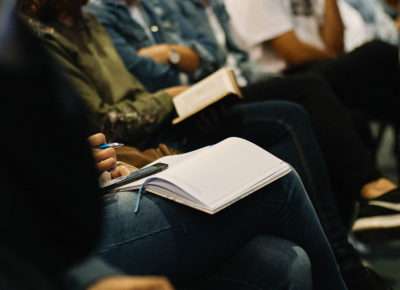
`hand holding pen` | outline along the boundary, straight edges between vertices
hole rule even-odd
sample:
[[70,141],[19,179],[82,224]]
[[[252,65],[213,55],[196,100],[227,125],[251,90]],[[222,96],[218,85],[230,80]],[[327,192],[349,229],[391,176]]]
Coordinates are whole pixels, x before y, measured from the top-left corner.
[[101,176],[106,171],[111,172],[111,179],[118,177],[126,175],[138,169],[134,167],[127,165],[122,165],[117,163],[117,158],[115,149],[120,147],[125,144],[115,142],[113,143],[106,143],[106,138],[104,134],[100,133],[91,136],[87,139],[92,147],[92,151],[96,162],[96,166]]
[[[101,175],[104,171],[109,171],[109,172],[113,171],[116,167],[117,163],[117,159],[115,149],[116,145],[113,143],[107,144],[105,134],[99,133],[88,137],[89,144],[93,147],[92,151],[96,162],[96,167]],[[110,144],[114,144],[115,145],[110,145]]]

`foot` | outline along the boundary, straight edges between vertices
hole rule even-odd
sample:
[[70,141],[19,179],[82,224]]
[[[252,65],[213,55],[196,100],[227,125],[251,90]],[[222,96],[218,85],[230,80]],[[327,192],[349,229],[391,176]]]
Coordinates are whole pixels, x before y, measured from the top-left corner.
[[389,290],[394,289],[385,281],[374,271],[368,267],[363,267],[358,269],[350,271],[346,271],[342,273],[343,278],[349,290]]
[[362,187],[361,191],[361,195],[362,199],[369,200],[373,199],[378,198],[395,189],[398,187],[395,183],[386,178],[380,178],[376,180],[368,183]]
[[366,242],[376,242],[396,239],[400,238],[400,189],[395,189],[382,196],[372,200],[364,201],[360,203],[360,208],[358,217],[355,222],[352,229],[355,236],[359,239]]

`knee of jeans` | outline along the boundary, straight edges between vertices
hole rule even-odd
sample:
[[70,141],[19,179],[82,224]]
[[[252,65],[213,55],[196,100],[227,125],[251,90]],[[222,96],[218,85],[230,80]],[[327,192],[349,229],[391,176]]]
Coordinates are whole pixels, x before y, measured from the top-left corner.
[[[299,246],[290,241],[276,237],[270,236],[259,236],[252,240],[251,244],[258,249],[257,257],[258,261],[254,261],[261,264],[265,263],[265,268],[274,273],[268,273],[276,278],[281,286],[279,289],[311,289],[312,282],[311,263],[307,253]],[[266,265],[272,265],[272,267]]]
[[281,283],[284,289],[311,289],[312,281],[312,277],[311,262],[307,254],[304,249],[297,245],[287,241],[286,244],[287,250],[285,255],[281,257],[281,265],[282,279]]
[[103,204],[106,209],[108,210],[104,213],[113,215],[118,213],[118,215],[124,215],[125,213],[129,213],[133,211],[134,206],[137,200],[137,192],[129,191],[122,191],[124,192],[120,192],[108,194],[103,196]]
[[288,198],[288,202],[292,202],[295,200],[308,199],[308,197],[302,181],[299,175],[295,169],[291,166],[291,172],[282,178],[281,177],[280,181],[286,193]]
[[294,245],[292,247],[293,255],[288,261],[288,266],[287,275],[289,283],[304,284],[311,284],[312,277],[311,268],[311,263],[309,258],[306,252],[300,246]]

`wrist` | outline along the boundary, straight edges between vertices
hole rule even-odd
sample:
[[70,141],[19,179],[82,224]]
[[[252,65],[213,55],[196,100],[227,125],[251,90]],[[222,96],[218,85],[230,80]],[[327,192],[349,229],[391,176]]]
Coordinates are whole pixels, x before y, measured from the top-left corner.
[[179,52],[174,49],[170,46],[169,45],[168,58],[168,63],[174,66],[174,65],[178,65],[181,60],[181,56]]

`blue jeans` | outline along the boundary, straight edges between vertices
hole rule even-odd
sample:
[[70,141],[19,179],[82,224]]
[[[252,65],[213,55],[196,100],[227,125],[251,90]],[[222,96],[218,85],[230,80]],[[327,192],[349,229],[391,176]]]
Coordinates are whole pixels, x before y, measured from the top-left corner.
[[222,126],[215,134],[213,139],[199,139],[187,144],[185,149],[190,150],[206,145],[210,142],[217,142],[229,136],[236,136],[244,138],[262,147],[293,166],[299,174],[312,203],[316,211],[340,267],[343,271],[357,268],[362,266],[361,259],[353,247],[348,241],[347,232],[338,214],[333,197],[332,189],[325,163],[306,111],[300,105],[287,101],[274,101],[273,100],[236,105],[230,109],[228,115],[224,118]]
[[140,211],[135,215],[134,210],[137,192],[124,192],[106,195],[104,199],[105,206],[104,231],[97,252],[104,260],[120,268],[130,274],[139,275],[167,275],[177,287],[190,285],[196,281],[196,285],[209,285],[205,289],[214,289],[212,285],[217,285],[222,289],[311,289],[311,275],[314,289],[346,289],[331,249],[298,175],[294,171],[279,180],[261,189],[257,192],[214,215],[209,215],[148,193],[142,197]]

